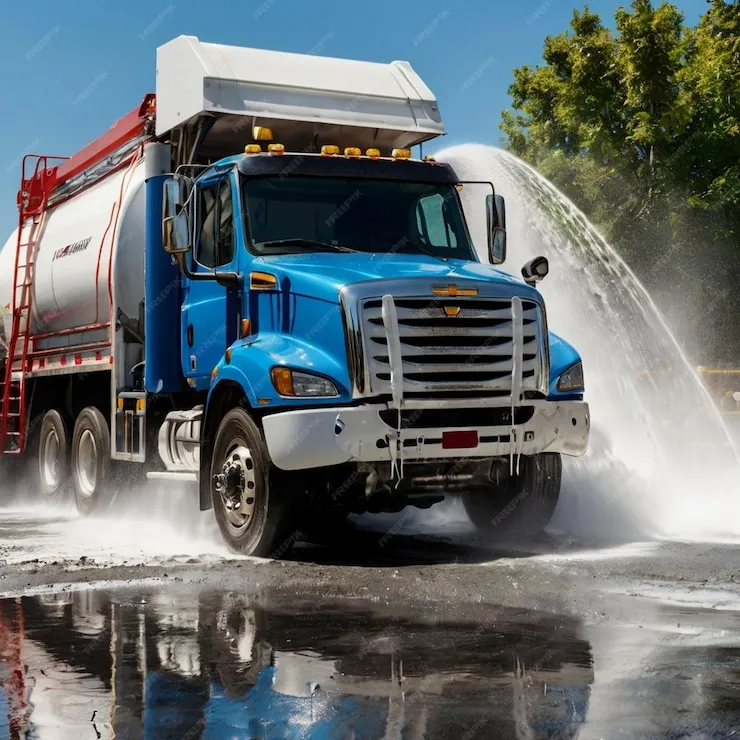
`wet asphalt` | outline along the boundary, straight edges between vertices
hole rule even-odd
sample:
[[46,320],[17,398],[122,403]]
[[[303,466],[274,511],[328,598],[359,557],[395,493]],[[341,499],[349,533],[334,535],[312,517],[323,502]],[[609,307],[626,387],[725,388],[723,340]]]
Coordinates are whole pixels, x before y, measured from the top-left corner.
[[373,532],[352,525],[332,542],[305,541],[282,562],[237,558],[224,552],[208,527],[191,534],[175,520],[168,530],[148,519],[81,522],[69,513],[44,516],[21,510],[0,510],[0,738],[375,738],[472,740],[476,738],[722,738],[740,735],[740,549],[733,543],[652,542],[586,543],[550,536],[508,547],[492,546],[463,527],[421,536],[384,523]]

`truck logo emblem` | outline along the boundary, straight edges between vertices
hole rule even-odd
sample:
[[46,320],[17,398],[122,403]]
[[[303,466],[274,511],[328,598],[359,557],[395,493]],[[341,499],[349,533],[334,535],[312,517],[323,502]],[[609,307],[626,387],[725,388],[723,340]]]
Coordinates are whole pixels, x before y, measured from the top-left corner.
[[455,317],[460,314],[461,308],[457,306],[444,306],[444,313],[449,317]]
[[456,285],[452,284],[444,287],[433,287],[432,290],[433,295],[438,296],[448,296],[452,297],[465,296],[478,296],[478,288],[458,288]]
[[56,250],[53,257],[53,261],[70,255],[85,250],[88,246],[92,239],[92,236],[68,245],[60,249]]

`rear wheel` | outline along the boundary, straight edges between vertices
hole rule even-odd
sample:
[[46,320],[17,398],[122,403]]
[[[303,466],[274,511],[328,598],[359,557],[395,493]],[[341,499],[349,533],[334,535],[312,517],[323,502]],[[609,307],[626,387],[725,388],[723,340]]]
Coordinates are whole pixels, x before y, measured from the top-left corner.
[[53,409],[46,412],[41,422],[38,437],[38,455],[39,489],[43,498],[47,503],[54,504],[59,503],[66,498],[70,476],[70,440],[67,425],[62,414],[57,410]]
[[210,474],[212,500],[216,518],[224,540],[232,550],[245,554],[263,557],[279,557],[290,550],[296,538],[293,511],[289,504],[292,497],[288,476],[284,476],[271,463],[261,432],[244,409],[236,408],[226,414],[220,425],[214,442]]
[[105,508],[111,500],[109,475],[110,467],[110,437],[108,425],[102,413],[96,407],[85,407],[77,418],[74,429],[71,456],[75,501],[78,511],[82,514],[87,515]]
[[474,491],[463,495],[463,501],[467,514],[478,530],[487,534],[503,537],[521,536],[530,537],[539,533],[546,527],[552,517],[558,501],[561,483],[562,463],[560,453],[542,453],[534,456],[522,456],[519,462],[519,475],[511,477],[502,487],[489,491]]

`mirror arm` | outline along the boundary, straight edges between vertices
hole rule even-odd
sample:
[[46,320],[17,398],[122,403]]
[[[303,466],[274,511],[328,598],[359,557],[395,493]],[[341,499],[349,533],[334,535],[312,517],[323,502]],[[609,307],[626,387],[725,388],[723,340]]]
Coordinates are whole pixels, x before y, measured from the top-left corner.
[[189,279],[193,281],[201,281],[214,280],[220,285],[231,288],[238,288],[241,284],[241,276],[238,272],[229,271],[193,272],[189,269],[185,255],[178,255],[178,260],[183,274]]

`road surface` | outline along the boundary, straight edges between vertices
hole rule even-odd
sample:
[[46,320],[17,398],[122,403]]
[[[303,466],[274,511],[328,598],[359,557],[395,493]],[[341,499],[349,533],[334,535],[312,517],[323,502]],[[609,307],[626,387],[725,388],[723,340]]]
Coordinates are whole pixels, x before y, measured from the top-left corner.
[[301,543],[286,561],[268,561],[236,557],[224,551],[209,515],[191,511],[183,501],[139,501],[137,511],[111,518],[80,520],[71,512],[0,509],[0,737],[247,738],[535,738],[732,737],[740,733],[740,553],[736,542],[649,541],[632,538],[608,543],[550,534],[532,542],[497,549],[480,540],[454,506],[420,520],[406,515],[354,522],[334,543]]

